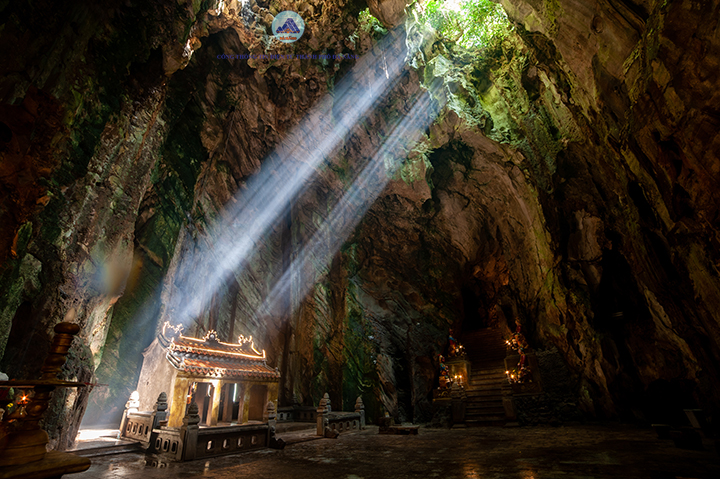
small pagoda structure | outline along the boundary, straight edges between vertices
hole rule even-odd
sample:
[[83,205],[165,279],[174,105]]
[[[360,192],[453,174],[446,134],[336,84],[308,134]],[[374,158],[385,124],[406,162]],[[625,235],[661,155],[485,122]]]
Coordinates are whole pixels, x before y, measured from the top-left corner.
[[169,399],[168,427],[180,427],[192,401],[197,405],[201,426],[212,426],[267,422],[266,411],[268,402],[277,403],[278,386],[280,375],[277,369],[268,367],[265,352],[257,349],[251,337],[239,336],[237,344],[218,341],[216,331],[210,331],[201,339],[182,335],[182,326],[173,326],[166,322],[159,336],[144,353],[144,362],[137,389],[139,394],[139,410],[150,410],[159,394],[167,391]]

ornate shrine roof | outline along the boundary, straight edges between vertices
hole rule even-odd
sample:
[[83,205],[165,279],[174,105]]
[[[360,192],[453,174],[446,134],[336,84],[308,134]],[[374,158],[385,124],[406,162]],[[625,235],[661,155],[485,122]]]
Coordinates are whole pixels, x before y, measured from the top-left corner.
[[206,378],[248,379],[278,381],[281,376],[278,371],[267,366],[265,351],[258,351],[255,347],[251,336],[247,338],[241,335],[237,344],[224,343],[217,340],[216,331],[209,331],[203,339],[182,336],[182,327],[174,327],[166,323],[159,338],[161,344],[165,349],[167,359],[175,369],[185,372],[191,375]]

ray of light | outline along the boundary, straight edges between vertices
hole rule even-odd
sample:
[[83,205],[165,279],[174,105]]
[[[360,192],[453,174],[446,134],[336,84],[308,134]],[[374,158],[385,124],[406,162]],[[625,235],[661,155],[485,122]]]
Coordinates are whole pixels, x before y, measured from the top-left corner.
[[[390,134],[363,169],[354,179],[350,187],[338,201],[326,219],[302,249],[290,266],[276,283],[259,310],[259,315],[271,315],[279,313],[283,299],[292,293],[301,299],[312,289],[328,266],[333,257],[358,224],[373,203],[402,164],[407,153],[421,137],[434,120],[438,110],[436,105],[432,105],[432,97],[429,92],[423,92],[414,102],[408,113],[396,122]],[[303,275],[299,281],[292,279],[298,274]]]
[[[215,293],[221,288],[228,277],[242,267],[260,242],[288,209],[290,205],[307,187],[319,168],[328,160],[344,141],[350,132],[397,83],[405,63],[404,35],[392,31],[372,52],[363,56],[333,91],[333,97],[322,100],[281,143],[262,165],[260,171],[254,175],[220,214],[217,220],[202,233],[204,243],[198,242],[195,251],[187,251],[173,285],[175,301],[168,306],[167,314],[176,322],[186,324],[202,313]],[[209,275],[194,269],[208,263],[216,265]],[[376,58],[384,58],[381,66]]]

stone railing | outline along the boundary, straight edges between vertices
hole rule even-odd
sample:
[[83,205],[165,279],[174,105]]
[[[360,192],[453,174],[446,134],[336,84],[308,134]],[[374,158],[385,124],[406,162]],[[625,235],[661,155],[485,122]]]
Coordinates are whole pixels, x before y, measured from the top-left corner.
[[153,430],[158,428],[167,422],[167,396],[164,392],[160,394],[152,411],[138,411],[137,407],[139,403],[137,391],[134,391],[131,395],[124,412],[120,428],[119,437],[140,442],[146,449],[150,444]]
[[316,419],[317,427],[317,435],[328,437],[337,437],[341,432],[356,431],[365,428],[365,417],[364,404],[359,396],[355,405],[355,412],[332,412],[329,395],[326,393],[318,406]]
[[149,445],[153,429],[154,417],[151,412],[131,412],[126,415],[124,428],[121,432],[121,436],[123,438],[140,442],[145,448]]
[[269,425],[264,424],[259,425],[247,425],[205,428],[199,430],[197,435],[195,451],[187,450],[184,457],[185,460],[196,459],[221,455],[232,454],[250,449],[263,448],[268,446]]
[[312,423],[316,422],[317,416],[317,411],[315,407],[309,406],[292,406],[288,407],[279,407],[277,417],[278,422],[286,422],[290,421],[299,422],[308,422]]
[[269,447],[281,448],[285,445],[281,439],[276,439],[274,435],[276,418],[275,413],[275,407],[272,401],[268,403],[265,415],[268,419],[267,424],[254,424],[200,428],[199,424],[200,420],[197,404],[193,402],[189,406],[181,428],[170,428],[162,426],[152,431],[152,437],[147,452],[156,454],[167,459],[175,461],[195,460],[217,456],[233,454],[253,449]]
[[153,435],[151,443],[146,452],[155,454],[179,461],[183,460],[182,456],[183,444],[183,437],[181,434],[181,430],[176,428],[161,428],[153,431]]

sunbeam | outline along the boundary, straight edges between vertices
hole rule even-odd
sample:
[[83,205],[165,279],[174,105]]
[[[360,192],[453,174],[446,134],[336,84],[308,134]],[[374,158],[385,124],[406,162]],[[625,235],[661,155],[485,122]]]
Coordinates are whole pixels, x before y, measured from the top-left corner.
[[[405,63],[405,46],[402,31],[391,32],[371,53],[363,56],[333,91],[332,96],[321,101],[273,152],[258,171],[228,204],[233,205],[221,212],[219,219],[201,234],[205,244],[192,253],[200,258],[200,262],[184,261],[179,276],[183,282],[171,286],[179,293],[171,296],[183,302],[169,307],[167,312],[175,322],[186,324],[204,311],[211,298],[229,275],[238,271],[251,255],[259,242],[309,184],[316,172],[344,142],[350,132],[397,83]],[[209,262],[216,265],[210,274],[200,274],[192,269],[197,265]],[[384,58],[382,70],[375,58]]]
[[[276,283],[259,310],[259,314],[273,314],[274,309],[283,298],[290,294],[291,287],[295,286],[295,293],[301,298],[307,294],[320,278],[320,271],[329,264],[335,254],[400,167],[406,153],[422,136],[427,127],[434,121],[438,108],[432,105],[432,95],[428,92],[423,92],[414,102],[408,114],[398,121],[390,134],[360,173],[356,176],[347,192],[342,196],[326,219],[307,243],[290,266]],[[298,282],[293,282],[293,275],[298,271],[311,271],[312,277],[304,277]]]

